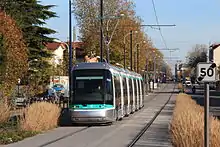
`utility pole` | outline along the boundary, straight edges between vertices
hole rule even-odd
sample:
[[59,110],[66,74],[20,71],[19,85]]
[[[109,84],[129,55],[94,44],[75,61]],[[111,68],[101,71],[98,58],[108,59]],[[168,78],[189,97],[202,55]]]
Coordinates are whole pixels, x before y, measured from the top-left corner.
[[123,50],[124,54],[123,57],[124,55],[124,69],[126,69],[126,44],[124,42],[124,52]]
[[154,65],[153,69],[154,69],[153,82],[153,90],[156,88],[154,88],[156,81],[156,56],[154,55],[155,56],[154,59]]
[[132,29],[130,32],[130,66],[131,70],[130,68],[131,72],[133,68],[132,67],[132,55],[133,57],[132,51],[133,53],[132,48]]
[[72,85],[72,78],[71,74],[72,64],[72,57],[73,59],[72,55],[73,57],[72,53],[73,55],[72,50],[72,13],[71,4],[71,0],[69,0],[69,98],[67,102],[67,107],[69,107],[69,102],[72,101],[72,91],[73,93],[72,88],[73,88]]
[[[205,94],[204,103],[204,112],[205,110],[204,117],[204,147],[209,147],[209,143],[210,141],[209,137],[210,133],[209,116],[209,83],[207,82],[205,82],[205,91],[204,96]],[[207,52],[207,63],[211,62],[209,60],[210,57],[208,56],[210,56],[209,51],[211,49],[209,44],[209,48]]]
[[110,60],[110,54],[109,56],[110,52],[109,44],[110,46],[109,42],[109,38],[108,34],[109,30],[107,28],[107,34],[106,38],[107,46],[107,61],[109,64]]
[[139,73],[139,44],[137,44],[137,73]]
[[100,18],[101,16],[100,23],[100,59],[102,63],[103,60],[103,0],[100,0]]
[[[149,61],[147,56],[146,63],[146,76],[147,74],[146,79],[146,86],[147,88],[146,89],[148,95],[148,88],[150,87],[149,84],[149,73],[148,69]],[[149,88],[149,90],[150,90],[150,89]]]
[[134,64],[134,72],[137,72],[137,65],[136,67],[137,63],[136,61],[137,59],[137,54],[136,56],[137,52],[138,51],[134,51],[134,62],[133,60]]

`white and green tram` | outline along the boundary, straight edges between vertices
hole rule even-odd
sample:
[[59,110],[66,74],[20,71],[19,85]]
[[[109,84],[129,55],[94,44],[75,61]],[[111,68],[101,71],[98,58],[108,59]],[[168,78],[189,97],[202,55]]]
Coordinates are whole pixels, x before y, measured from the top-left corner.
[[80,63],[74,66],[72,70],[73,90],[73,96],[70,103],[71,120],[75,123],[110,123],[121,119],[126,116],[139,110],[144,106],[144,100],[145,92],[143,79],[141,75],[134,72],[113,66],[107,63],[101,62],[96,63]]

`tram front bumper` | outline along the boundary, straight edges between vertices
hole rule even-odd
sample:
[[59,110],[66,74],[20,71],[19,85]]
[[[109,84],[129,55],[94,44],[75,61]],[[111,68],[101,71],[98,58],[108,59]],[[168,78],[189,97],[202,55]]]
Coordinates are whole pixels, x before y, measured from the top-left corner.
[[112,122],[113,120],[113,110],[72,110],[71,113],[71,118],[74,123],[103,123]]

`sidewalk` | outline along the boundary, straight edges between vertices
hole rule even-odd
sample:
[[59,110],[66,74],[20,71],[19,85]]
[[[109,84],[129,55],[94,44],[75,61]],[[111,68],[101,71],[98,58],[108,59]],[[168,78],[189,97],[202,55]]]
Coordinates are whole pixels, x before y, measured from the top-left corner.
[[[171,138],[170,134],[169,133],[169,127],[175,105],[176,98],[177,94],[173,94],[169,102],[165,107],[160,114],[153,123],[150,127],[143,135],[135,145],[134,147],[172,147]],[[176,89],[175,92],[177,91]]]
[[[83,146],[96,147],[107,147],[118,146],[116,147],[126,146],[131,139],[141,130],[143,126],[147,124],[165,102],[170,94],[169,92],[172,90],[172,86],[161,85],[161,88],[155,89],[155,92],[146,98],[145,103],[145,107],[139,112],[135,113],[127,118],[122,119],[124,120],[118,122],[113,125],[105,127],[92,127],[83,132],[80,133],[76,133],[84,127],[62,127],[43,133],[45,134],[40,134],[36,136],[28,138],[24,140],[7,146],[8,147],[30,147],[28,146],[37,147],[58,147],[62,146],[67,147],[72,147],[72,143],[75,142],[74,146],[79,147]],[[48,142],[55,141],[53,140],[57,140],[56,142],[47,145]],[[168,137],[165,133],[162,137]],[[68,135],[70,137],[64,137]]]

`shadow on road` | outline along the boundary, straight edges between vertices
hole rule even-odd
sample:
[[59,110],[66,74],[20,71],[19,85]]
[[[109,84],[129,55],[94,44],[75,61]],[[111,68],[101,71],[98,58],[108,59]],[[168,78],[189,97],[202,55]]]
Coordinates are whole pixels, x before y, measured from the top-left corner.
[[[215,107],[220,107],[220,92],[212,91],[210,91],[210,106]],[[195,100],[197,103],[198,104],[202,106],[204,106],[204,91],[199,91],[194,94],[190,92],[187,92],[187,94],[191,95],[193,100]]]
[[164,92],[153,92],[156,94],[178,94],[180,92],[176,91],[168,91]]

